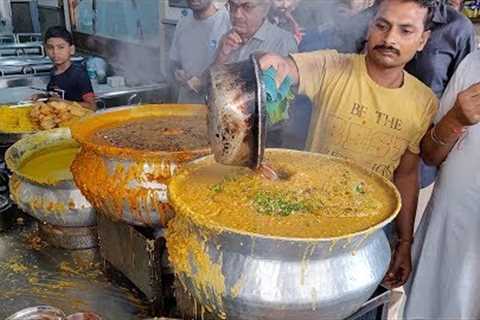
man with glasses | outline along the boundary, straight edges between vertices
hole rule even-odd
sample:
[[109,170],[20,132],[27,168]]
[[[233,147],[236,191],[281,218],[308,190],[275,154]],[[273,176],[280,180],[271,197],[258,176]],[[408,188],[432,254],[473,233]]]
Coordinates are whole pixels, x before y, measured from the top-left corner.
[[268,21],[267,16],[272,4],[271,0],[228,0],[226,6],[230,13],[230,18],[232,26],[231,30],[222,38],[217,54],[215,62],[217,64],[231,63],[246,60],[253,53],[257,51],[264,51],[273,52],[282,55],[297,52],[297,46],[293,34],[281,29]]
[[[297,52],[297,45],[293,34],[280,28],[269,21],[267,17],[272,4],[272,0],[228,0],[226,6],[230,13],[230,17],[232,28],[222,39],[219,46],[214,64],[222,64],[239,62],[248,59],[251,54],[258,51],[271,52],[284,56],[293,53]],[[269,129],[267,143],[268,147],[279,147],[283,144],[282,141],[283,130],[286,123],[279,123]]]

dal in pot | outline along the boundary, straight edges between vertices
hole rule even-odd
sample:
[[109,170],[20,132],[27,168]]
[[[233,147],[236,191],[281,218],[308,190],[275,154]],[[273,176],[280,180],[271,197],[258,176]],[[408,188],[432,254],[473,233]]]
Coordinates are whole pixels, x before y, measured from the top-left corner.
[[275,150],[271,150],[266,153],[266,160],[275,168],[286,173],[289,178],[282,180],[274,181],[266,179],[246,168],[226,166],[216,163],[211,159],[191,165],[171,182],[171,197],[177,212],[189,217],[194,223],[214,228],[226,229],[235,232],[275,237],[300,238],[334,238],[365,231],[392,217],[399,209],[400,198],[392,184],[381,177],[345,160],[310,153]]
[[69,141],[43,149],[33,154],[22,162],[18,169],[18,174],[31,180],[39,183],[50,184],[64,180],[71,180],[72,178],[70,167],[75,157],[79,150],[79,146],[73,140]]
[[113,126],[103,128],[94,133],[92,140],[94,143],[116,147],[131,148],[138,150],[163,151],[179,151],[202,148],[208,148],[208,137],[204,119],[197,117],[190,117],[173,116],[166,118],[151,118],[147,117],[114,124]]

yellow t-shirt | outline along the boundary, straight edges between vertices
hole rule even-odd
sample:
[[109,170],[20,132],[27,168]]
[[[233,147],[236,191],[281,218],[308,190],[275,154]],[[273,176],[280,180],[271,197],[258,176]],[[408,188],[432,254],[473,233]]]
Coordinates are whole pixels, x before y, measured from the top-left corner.
[[363,166],[377,172],[391,180],[403,154],[408,150],[417,155],[420,151],[419,144],[428,128],[437,109],[438,100],[430,89],[405,71],[404,82],[401,88],[391,89],[379,86],[368,75],[364,55],[342,54],[330,50],[296,54],[292,55],[300,74],[299,92],[309,97],[314,104],[307,143],[307,150],[351,159]]

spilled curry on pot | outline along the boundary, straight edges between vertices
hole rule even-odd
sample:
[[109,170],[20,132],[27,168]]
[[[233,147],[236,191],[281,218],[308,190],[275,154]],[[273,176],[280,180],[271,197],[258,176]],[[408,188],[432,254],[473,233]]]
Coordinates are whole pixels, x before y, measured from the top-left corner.
[[206,155],[210,152],[207,135],[207,110],[205,105],[147,105],[121,108],[88,116],[75,123],[72,127],[72,136],[81,144],[81,150],[72,164],[72,171],[76,185],[92,205],[114,220],[121,220],[134,225],[149,226],[164,226],[173,215],[167,196],[169,180],[184,163]]
[[274,181],[266,179],[246,168],[224,166],[216,163],[212,160],[202,161],[190,166],[175,178],[170,185],[171,199],[178,215],[187,216],[196,224],[242,232],[271,236],[298,238],[322,238],[339,237],[366,230],[382,222],[398,210],[399,200],[393,188],[386,188],[387,182],[380,177],[346,161],[307,153],[294,152],[268,151],[265,159],[276,169],[286,173],[287,179]]

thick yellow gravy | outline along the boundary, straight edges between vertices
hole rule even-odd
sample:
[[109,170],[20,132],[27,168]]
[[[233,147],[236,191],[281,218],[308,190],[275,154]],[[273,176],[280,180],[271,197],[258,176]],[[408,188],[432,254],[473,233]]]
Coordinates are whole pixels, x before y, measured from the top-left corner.
[[265,160],[276,169],[282,171],[289,177],[285,180],[275,181],[268,180],[246,168],[223,166],[212,161],[201,162],[188,168],[174,178],[170,186],[170,195],[178,215],[188,216],[196,223],[226,229],[263,235],[300,238],[326,238],[342,236],[365,230],[381,222],[395,213],[399,205],[394,189],[379,177],[344,162],[306,153],[268,152]]
[[53,184],[59,181],[72,179],[70,168],[72,162],[79,150],[79,146],[72,142],[73,143],[66,143],[46,148],[32,155],[22,162],[18,170],[21,175],[39,183]]
[[9,133],[27,133],[32,132],[37,130],[37,128],[30,118],[30,113],[33,107],[19,107],[13,108],[6,106],[0,106],[0,132]]

